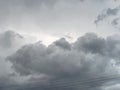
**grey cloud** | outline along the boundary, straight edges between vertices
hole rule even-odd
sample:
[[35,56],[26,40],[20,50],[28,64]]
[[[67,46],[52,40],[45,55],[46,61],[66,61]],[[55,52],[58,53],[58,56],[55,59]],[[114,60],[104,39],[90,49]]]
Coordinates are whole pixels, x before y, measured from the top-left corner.
[[105,39],[102,38],[97,36],[96,34],[92,33],[88,33],[86,34],[82,37],[78,38],[78,39],[75,43],[74,47],[78,50],[81,50],[85,52],[98,53],[102,53],[100,54],[105,53],[105,51],[106,45],[104,44],[106,44]]
[[107,43],[108,43],[107,47],[108,53],[111,58],[116,58],[116,60],[119,60],[120,56],[119,55],[120,51],[119,46],[120,43],[119,36],[117,35],[113,36],[111,36],[107,37]]
[[119,22],[119,18],[115,18],[111,23],[114,27],[115,26],[119,24],[118,20]]
[[18,50],[22,45],[26,44],[26,39],[24,38],[25,37],[13,31],[9,30],[7,31],[1,32],[0,35],[0,79],[2,76],[6,76],[5,77],[9,74],[13,72],[13,70],[9,67],[11,67],[11,63],[7,61],[6,60],[5,58],[10,55],[16,52],[16,50]]
[[107,15],[116,15],[119,10],[119,7],[113,9],[109,8],[107,9],[106,12]]
[[23,45],[27,43],[26,40],[26,38],[25,38],[21,35],[11,30],[7,30],[9,31],[5,31],[1,33],[0,34],[0,50],[5,52],[0,52],[0,56],[7,56],[13,53],[14,52]]
[[[104,83],[109,82],[114,80],[109,76],[113,73],[118,74],[117,70],[112,66],[111,60],[114,60],[115,63],[119,57],[119,53],[120,51],[119,47],[120,43],[119,44],[120,40],[115,38],[111,36],[106,39],[97,36],[96,34],[92,33],[88,33],[83,36],[77,39],[77,41],[73,43],[69,43],[63,38],[54,42],[50,45],[48,47],[40,43],[31,44],[27,45],[24,46],[15,53],[7,58],[12,64],[12,68],[14,69],[16,73],[20,74],[20,76],[27,76],[36,74],[40,75],[43,74],[48,76],[49,78],[45,85],[41,86],[41,84],[32,84],[34,89],[37,90],[37,86],[39,89],[43,89],[47,90],[51,89],[56,90],[66,89],[73,90],[79,90],[81,87],[81,90],[86,90],[88,86],[88,90],[93,89],[102,90],[101,87]],[[91,80],[93,77],[97,81],[92,81],[92,83],[88,81],[86,80]],[[24,89],[28,89],[30,90],[30,87],[24,87]],[[80,81],[76,84],[74,84],[73,83],[77,82],[77,80]],[[95,78],[101,77],[100,80]],[[59,82],[60,81],[64,84],[60,84]],[[74,87],[71,86],[72,83]],[[67,88],[64,87],[65,84]],[[86,81],[82,81],[85,79]],[[58,82],[53,82],[56,81]]]
[[103,12],[97,16],[97,19],[93,22],[96,24],[101,21],[102,21],[106,18],[110,16],[114,16],[118,14],[120,7],[119,5],[118,7],[112,8],[110,8],[103,10]]
[[111,86],[105,87],[105,90],[119,90],[120,89],[120,85],[118,84],[116,84]]
[[60,40],[54,42],[56,46],[58,46],[64,49],[70,50],[71,48],[71,47],[70,43],[65,40],[65,38],[61,38]]
[[[10,47],[15,45],[12,45],[16,43],[13,43],[17,40],[16,39],[18,40],[19,39],[23,39],[23,37],[22,36],[18,34],[13,32],[14,31],[7,31],[3,33],[0,35],[0,43],[1,41],[0,45],[1,47],[6,48],[10,48]],[[21,40],[19,40],[19,41],[20,41]]]
[[120,26],[120,18],[118,17],[116,18],[115,18],[111,21],[111,25],[118,30],[120,29],[119,24]]

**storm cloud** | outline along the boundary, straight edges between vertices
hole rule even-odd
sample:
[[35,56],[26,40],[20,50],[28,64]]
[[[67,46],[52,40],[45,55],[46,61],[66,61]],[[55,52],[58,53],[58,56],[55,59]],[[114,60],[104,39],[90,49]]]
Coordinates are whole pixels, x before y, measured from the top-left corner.
[[[118,90],[120,86],[120,39],[119,30],[118,32],[111,27],[115,27],[119,29],[119,17],[120,5],[118,0],[56,0],[35,0],[37,1],[29,0],[0,0],[0,90]],[[97,23],[101,22],[97,28],[95,24],[99,24]],[[107,26],[104,22],[108,23]],[[113,35],[117,33],[119,35]],[[110,28],[108,24],[110,24]]]
[[[119,56],[120,48],[119,50],[120,41],[117,37],[117,40],[114,36],[110,36],[106,38],[107,39],[98,36],[94,33],[88,33],[83,36],[79,37],[74,43],[70,43],[64,38],[62,38],[54,42],[48,46],[46,46],[40,42],[37,42],[33,44],[29,44],[24,46],[18,50],[12,55],[6,58],[11,62],[12,66],[13,71],[14,69],[14,76],[19,75],[19,79],[21,77],[30,77],[25,81],[29,83],[24,84],[21,86],[18,85],[16,90],[20,88],[25,89],[35,89],[35,90],[40,89],[49,90],[47,89],[59,90],[63,89],[68,90],[78,90],[81,88],[82,90],[86,90],[88,87],[88,90],[94,89],[101,90],[105,90],[101,87],[106,83],[116,81],[114,82],[119,82],[115,79],[118,79],[116,75],[120,76],[119,75],[119,69],[118,71],[119,65],[115,63],[120,61],[119,60]],[[29,84],[30,82],[31,87],[27,87],[27,84]],[[14,90],[14,86],[13,89],[11,90]],[[115,75],[112,75],[114,73]]]

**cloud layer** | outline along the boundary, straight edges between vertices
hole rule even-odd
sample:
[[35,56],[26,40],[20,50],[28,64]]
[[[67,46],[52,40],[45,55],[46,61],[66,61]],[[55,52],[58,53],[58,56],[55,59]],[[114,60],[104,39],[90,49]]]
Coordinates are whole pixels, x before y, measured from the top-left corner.
[[[120,6],[118,0],[35,0],[37,1],[29,0],[0,0],[0,62],[0,90],[116,90],[120,89],[120,79],[119,81],[120,73],[120,36],[118,35],[109,36],[109,35],[117,33],[112,27],[119,29],[120,17],[119,19]],[[100,28],[96,30],[96,24],[100,24]],[[6,30],[4,29],[14,29],[14,31]],[[56,39],[63,36],[67,38]],[[34,40],[34,35],[38,39]],[[87,32],[95,32],[93,33],[85,33]],[[39,43],[35,41],[40,40]]]
[[[35,43],[33,44],[29,44],[22,47],[15,53],[6,58],[11,62],[12,66],[13,71],[14,69],[14,74],[11,75],[9,79],[16,82],[16,83],[21,82],[22,85],[17,85],[13,82],[17,89],[14,87],[10,87],[14,90],[20,89],[29,90],[35,89],[35,90],[39,89],[50,90],[48,89],[59,90],[79,90],[80,88],[83,90],[87,90],[85,89],[92,90],[105,90],[104,85],[111,82],[118,83],[119,81],[115,79],[119,79],[114,75],[119,75],[119,61],[120,55],[119,57],[120,50],[119,48],[120,44],[120,40],[114,36],[110,36],[106,38],[107,39],[98,36],[94,33],[88,33],[83,36],[78,38],[74,43],[70,43],[64,38],[62,38],[54,42],[48,46],[46,46],[40,42]],[[26,87],[29,86],[30,83],[30,87]],[[3,88],[5,89],[6,90],[4,86]],[[9,84],[8,87],[9,89]]]

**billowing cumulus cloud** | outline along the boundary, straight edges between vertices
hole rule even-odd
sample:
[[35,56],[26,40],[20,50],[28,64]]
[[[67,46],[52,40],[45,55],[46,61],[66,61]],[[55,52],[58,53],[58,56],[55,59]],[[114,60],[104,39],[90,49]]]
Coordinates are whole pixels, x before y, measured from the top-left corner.
[[[48,46],[46,46],[43,44],[39,42],[33,44],[29,44],[22,47],[13,54],[6,58],[9,60],[12,65],[12,69],[14,70],[14,74],[12,74],[10,80],[22,83],[19,85],[15,85],[15,83],[13,82],[17,89],[16,89],[13,85],[12,90],[23,89],[25,90],[29,90],[36,89],[34,90],[42,89],[47,90],[51,89],[56,90],[80,90],[78,89],[85,90],[107,90],[102,86],[107,85],[106,83],[115,81],[113,82],[119,83],[118,78],[114,75],[119,75],[119,64],[115,64],[119,62],[119,56],[120,48],[119,50],[120,40],[114,36],[110,36],[106,38],[107,39],[98,36],[94,33],[88,33],[83,36],[79,37],[74,43],[70,43],[64,38],[62,38],[54,42]],[[3,88],[5,89],[6,90],[4,86]],[[8,87],[9,89],[9,84]]]
[[54,42],[55,45],[61,47],[61,48],[70,50],[71,48],[71,44],[68,43],[65,39],[66,38],[62,38],[59,40]]
[[75,47],[77,50],[81,50],[85,52],[98,53],[104,53],[104,50],[106,46],[105,44],[105,40],[104,39],[97,36],[96,34],[92,33],[87,33],[85,36],[78,38],[77,42],[75,42]]
[[[118,0],[35,0],[37,1],[29,0],[0,0],[0,62],[0,90],[116,90],[120,89],[119,81],[120,73],[120,39],[119,32],[114,31],[110,26],[108,30],[108,24],[113,27],[113,26],[119,29],[119,22],[120,20],[119,15],[120,9],[120,5]],[[102,21],[96,29],[95,23],[100,23],[98,22]],[[13,29],[15,31],[9,31]],[[113,35],[117,33],[119,35]],[[36,40],[33,40],[35,36]],[[107,22],[107,24],[103,22]],[[92,32],[94,33],[87,33]]]

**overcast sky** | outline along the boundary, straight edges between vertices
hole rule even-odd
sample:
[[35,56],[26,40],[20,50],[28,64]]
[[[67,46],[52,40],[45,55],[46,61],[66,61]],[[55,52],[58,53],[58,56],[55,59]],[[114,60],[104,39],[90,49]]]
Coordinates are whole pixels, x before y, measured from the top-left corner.
[[120,90],[120,29],[120,0],[0,0],[0,90]]
[[[6,30],[12,30],[16,31],[20,33],[28,34],[33,36],[37,36],[38,38],[42,40],[42,39],[46,40],[44,42],[48,44],[49,44],[55,39],[60,38],[58,37],[68,36],[72,37],[74,39],[82,35],[87,32],[93,32],[97,33],[102,36],[106,36],[117,33],[118,35],[119,31],[116,27],[116,25],[111,25],[111,18],[120,18],[116,16],[119,13],[119,9],[117,13],[117,14],[105,16],[104,19],[99,20],[100,22],[96,24],[94,23],[97,19],[99,15],[104,13],[105,15],[105,12],[108,8],[113,9],[117,7],[119,7],[119,0],[72,0],[35,0],[37,1],[29,0],[0,0],[0,29],[1,31]],[[120,20],[116,20],[117,23]]]

